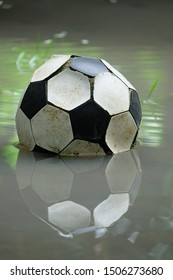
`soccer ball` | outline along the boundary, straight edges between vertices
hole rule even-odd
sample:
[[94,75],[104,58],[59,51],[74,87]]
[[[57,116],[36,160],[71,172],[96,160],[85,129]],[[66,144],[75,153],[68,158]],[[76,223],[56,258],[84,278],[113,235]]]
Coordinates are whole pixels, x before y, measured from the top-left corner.
[[30,151],[39,148],[64,155],[71,155],[117,153],[129,150],[134,143],[137,135],[141,119],[141,107],[137,92],[134,88],[124,76],[112,67],[109,63],[102,59],[98,59],[71,55],[54,55],[40,67],[34,73],[30,83],[19,104],[16,115],[16,126],[20,144]]
[[66,233],[78,234],[90,231],[96,231],[101,228],[108,228],[117,222],[128,210],[130,206],[134,204],[140,187],[142,174],[139,156],[136,149],[132,149],[126,152],[108,156],[90,157],[48,157],[40,153],[30,152],[20,149],[16,166],[16,175],[19,188],[25,202],[29,209],[33,214],[52,228],[56,229],[59,234],[63,231]]

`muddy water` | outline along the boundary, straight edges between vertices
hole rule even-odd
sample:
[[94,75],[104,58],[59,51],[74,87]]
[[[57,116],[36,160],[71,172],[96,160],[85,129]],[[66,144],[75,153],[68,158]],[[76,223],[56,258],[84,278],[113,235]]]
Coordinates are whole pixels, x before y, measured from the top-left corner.
[[[119,38],[115,49],[115,42],[106,43],[100,29],[95,40],[91,31],[92,41],[88,36],[89,32],[78,31],[70,29],[69,36],[62,32],[59,36],[63,37],[58,42],[49,38],[54,35],[47,30],[50,35],[35,42],[31,39],[24,40],[21,33],[21,39],[2,38],[0,45],[0,51],[2,58],[0,66],[0,194],[0,259],[173,259],[173,163],[172,142],[173,137],[172,120],[172,106],[173,102],[172,81],[173,64],[172,43],[167,33],[161,32],[160,36],[150,37],[146,42],[138,30],[139,41],[127,40]],[[135,148],[129,152],[113,156],[93,158],[65,159],[38,154],[22,152],[14,145],[17,141],[15,129],[14,117],[21,94],[28,84],[34,69],[53,53],[76,53],[88,56],[104,58],[125,75],[136,88],[139,93],[143,112],[143,119]],[[157,19],[154,11],[161,13],[160,8],[148,7],[148,1],[143,5],[125,5],[125,1],[119,7],[118,14],[129,9],[134,13],[142,10],[145,14],[147,8],[154,17],[157,26]],[[161,7],[161,2],[158,1],[158,7]],[[169,15],[169,4],[167,8]],[[164,11],[166,16],[166,6]]]

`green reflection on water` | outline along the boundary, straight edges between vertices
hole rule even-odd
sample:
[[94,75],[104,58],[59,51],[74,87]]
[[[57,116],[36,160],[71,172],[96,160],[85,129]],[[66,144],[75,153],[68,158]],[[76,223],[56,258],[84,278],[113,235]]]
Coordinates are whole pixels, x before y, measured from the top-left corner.
[[18,149],[13,145],[7,145],[9,146],[4,146],[3,151],[3,155],[6,162],[8,163],[11,168],[15,170],[16,166],[17,159],[18,155]]
[[164,104],[162,89],[163,82],[165,79],[165,75],[162,56],[157,52],[150,48],[139,51],[137,54],[137,58],[140,68],[139,74],[141,78],[145,83],[145,88],[147,91],[145,99],[142,102],[142,109],[143,115],[141,127],[139,135],[143,144],[148,146],[155,147],[160,147],[163,143],[163,128],[164,108],[163,104]]
[[139,133],[139,138],[140,138],[143,145],[154,147],[159,147],[162,143],[163,145],[163,120],[164,116],[163,107],[162,105],[158,103],[153,101],[152,99],[148,99],[148,100],[142,102],[142,110],[143,114],[141,126]]

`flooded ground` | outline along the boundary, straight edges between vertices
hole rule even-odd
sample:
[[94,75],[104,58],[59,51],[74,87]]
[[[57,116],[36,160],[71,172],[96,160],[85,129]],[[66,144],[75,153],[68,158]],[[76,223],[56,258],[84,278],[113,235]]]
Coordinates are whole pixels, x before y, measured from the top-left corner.
[[[172,121],[173,115],[172,111],[173,97],[172,85],[173,61],[173,38],[171,32],[173,26],[172,11],[173,6],[172,1],[69,1],[48,1],[27,4],[17,0],[15,5],[2,1],[0,8],[0,54],[1,58],[0,69],[0,199],[0,259],[173,259],[173,162],[172,143],[173,136]],[[54,53],[73,53],[87,56],[104,58],[123,74],[135,87],[139,93],[143,114],[142,122],[136,145],[132,151],[113,156],[93,158],[63,159],[40,154],[22,152],[14,145],[17,141],[14,118],[20,97],[30,80],[33,70]],[[66,211],[63,213],[60,206],[63,200]],[[54,208],[55,204],[59,212],[55,213]],[[28,17],[32,13],[32,20]],[[64,219],[59,218],[63,215]]]

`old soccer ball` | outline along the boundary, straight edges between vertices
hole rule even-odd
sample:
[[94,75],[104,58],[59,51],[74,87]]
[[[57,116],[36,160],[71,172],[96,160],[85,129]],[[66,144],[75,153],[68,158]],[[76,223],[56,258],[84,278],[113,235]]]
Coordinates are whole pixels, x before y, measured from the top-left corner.
[[19,104],[16,115],[16,126],[20,144],[30,151],[39,148],[64,155],[69,155],[117,153],[129,150],[135,142],[141,120],[141,108],[139,98],[137,92],[127,79],[107,62],[105,60],[72,55],[54,55],[40,67],[34,73],[30,83],[23,96]]

